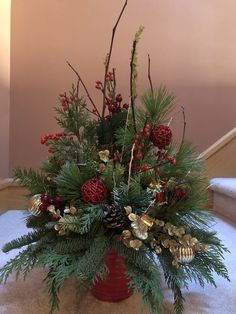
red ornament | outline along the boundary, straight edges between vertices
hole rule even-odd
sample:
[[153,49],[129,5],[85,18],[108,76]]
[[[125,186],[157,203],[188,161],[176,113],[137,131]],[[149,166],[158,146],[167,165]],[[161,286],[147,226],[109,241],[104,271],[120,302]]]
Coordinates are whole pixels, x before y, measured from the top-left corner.
[[107,195],[107,189],[103,182],[97,179],[90,179],[83,184],[81,188],[81,195],[85,203],[97,204],[100,203],[106,199]]
[[129,288],[129,280],[126,275],[126,269],[123,258],[114,251],[109,251],[106,255],[104,259],[105,264],[109,271],[107,277],[103,280],[99,277],[97,277],[95,282],[90,292],[98,299],[102,301],[111,302],[118,302],[127,298],[131,296],[133,292]]
[[158,147],[160,149],[164,149],[170,144],[172,137],[172,133],[171,129],[167,126],[163,125],[156,125],[152,131],[151,138],[152,143],[153,141],[154,146]]

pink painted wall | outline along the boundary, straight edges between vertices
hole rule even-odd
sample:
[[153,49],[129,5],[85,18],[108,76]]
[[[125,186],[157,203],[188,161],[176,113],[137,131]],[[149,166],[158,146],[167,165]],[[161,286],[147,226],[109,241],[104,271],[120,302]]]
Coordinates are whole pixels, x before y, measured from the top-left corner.
[[0,1],[0,180],[9,176],[9,129],[10,107],[10,0],[6,0],[4,1]]
[[[145,29],[139,47],[139,87],[140,93],[148,87],[147,72],[147,53],[150,53],[152,61],[152,77],[155,84],[165,83],[177,96],[176,106],[184,105],[186,109],[187,123],[187,137],[192,140],[200,152],[206,148],[224,134],[235,126],[236,110],[235,102],[236,98],[236,21],[235,16],[236,0],[200,0],[196,1],[182,0],[130,0],[117,33],[112,63],[117,69],[117,77],[121,93],[128,98],[130,52],[133,35],[140,25],[144,25]],[[12,0],[11,100],[10,165],[13,169],[16,165],[36,167],[46,156],[46,149],[39,143],[40,135],[58,130],[53,118],[53,106],[57,104],[57,96],[71,85],[75,78],[65,63],[66,58],[77,68],[99,106],[102,99],[94,88],[94,81],[103,77],[103,59],[108,49],[112,28],[124,1],[102,0],[98,1],[90,0],[83,1],[73,0]],[[172,123],[178,138],[182,131],[182,117],[178,113]]]

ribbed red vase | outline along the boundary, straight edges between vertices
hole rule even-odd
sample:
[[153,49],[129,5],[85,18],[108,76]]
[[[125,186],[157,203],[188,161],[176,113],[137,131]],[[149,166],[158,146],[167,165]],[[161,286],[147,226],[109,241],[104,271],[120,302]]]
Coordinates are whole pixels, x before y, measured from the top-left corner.
[[98,299],[102,301],[111,302],[118,302],[123,300],[127,298],[132,295],[132,290],[130,290],[128,286],[129,284],[129,280],[125,272],[126,269],[123,258],[114,251],[109,251],[105,256],[104,261],[109,270],[107,277],[103,280],[98,277],[91,290],[91,293]]

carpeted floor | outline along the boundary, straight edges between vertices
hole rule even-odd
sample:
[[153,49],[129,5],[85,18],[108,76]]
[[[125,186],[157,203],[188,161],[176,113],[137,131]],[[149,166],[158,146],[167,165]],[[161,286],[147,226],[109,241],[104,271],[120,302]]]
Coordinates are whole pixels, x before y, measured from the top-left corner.
[[[230,283],[220,278],[216,277],[218,288],[216,289],[208,285],[203,289],[193,283],[188,291],[184,291],[184,295],[186,299],[185,308],[185,314],[236,314],[236,274],[235,270],[236,252],[236,227],[218,218],[214,227],[218,232],[219,236],[232,253],[225,256],[225,261],[229,271],[231,279]],[[42,282],[45,275],[45,271],[41,269],[33,271],[25,282],[21,279],[16,283],[14,275],[10,278],[6,285],[0,286],[0,314],[47,314],[49,310],[48,297]],[[61,305],[60,311],[55,313],[66,314],[137,314],[141,313],[140,306],[140,295],[135,295],[124,301],[114,304],[97,301],[89,292],[83,292],[79,299],[74,296],[74,281],[68,281],[60,293]],[[14,238],[23,234],[27,231],[24,225],[24,213],[21,211],[8,211],[0,216],[0,247],[6,242]],[[165,300],[165,309],[164,314],[173,314],[171,292],[163,285]],[[17,251],[6,254],[0,253],[0,266],[16,254]],[[148,313],[147,309],[143,314]]]

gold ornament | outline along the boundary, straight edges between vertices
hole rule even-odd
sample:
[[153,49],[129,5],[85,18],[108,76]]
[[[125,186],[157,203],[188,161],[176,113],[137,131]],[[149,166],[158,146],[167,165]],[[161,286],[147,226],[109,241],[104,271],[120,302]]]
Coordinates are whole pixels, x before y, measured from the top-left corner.
[[195,250],[191,247],[179,247],[175,253],[175,258],[177,262],[182,263],[189,263],[194,259],[195,255]]
[[61,216],[60,210],[58,208],[57,211],[54,205],[50,205],[47,209],[52,215],[54,218],[60,218]]
[[30,200],[30,205],[28,209],[31,214],[35,216],[39,216],[41,213],[40,206],[43,204],[41,200],[41,194],[37,194],[33,196],[32,196]]
[[103,150],[105,151],[101,151],[97,154],[99,154],[100,160],[101,160],[106,163],[109,161],[109,157],[110,153],[109,150]]
[[64,214],[70,214],[74,215],[77,211],[77,209],[73,206],[70,207],[66,206],[64,210]]
[[154,222],[152,218],[151,218],[147,215],[142,215],[141,217],[141,221],[146,225],[147,225],[148,228],[151,228],[153,226]]

